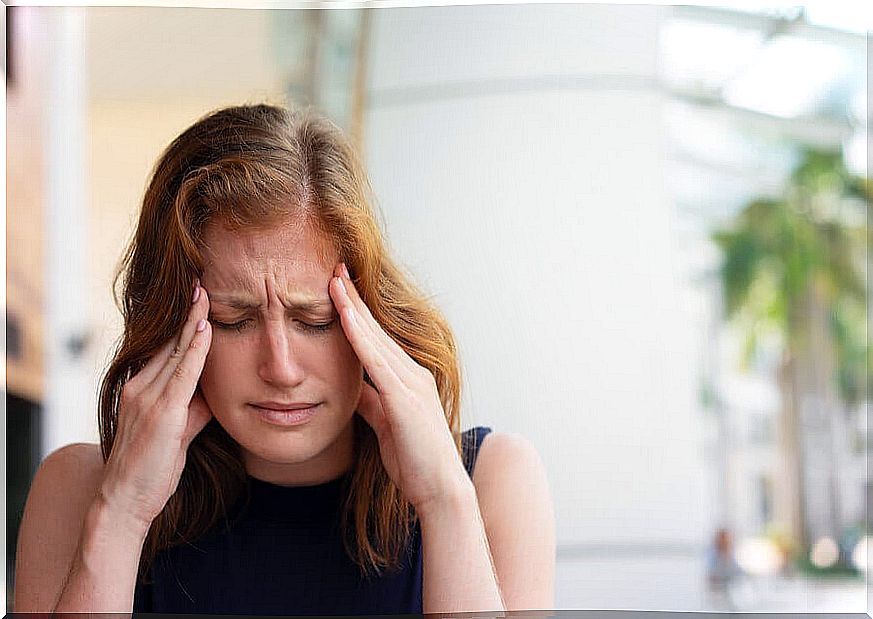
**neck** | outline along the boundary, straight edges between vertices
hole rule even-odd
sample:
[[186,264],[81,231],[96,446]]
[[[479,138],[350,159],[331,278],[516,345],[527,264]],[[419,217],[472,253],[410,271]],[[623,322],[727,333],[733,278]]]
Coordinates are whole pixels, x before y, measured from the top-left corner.
[[354,465],[354,448],[355,444],[354,419],[352,419],[335,441],[313,457],[301,462],[288,463],[269,461],[243,449],[242,457],[247,474],[262,481],[281,486],[310,486],[322,484],[334,480],[351,471]]

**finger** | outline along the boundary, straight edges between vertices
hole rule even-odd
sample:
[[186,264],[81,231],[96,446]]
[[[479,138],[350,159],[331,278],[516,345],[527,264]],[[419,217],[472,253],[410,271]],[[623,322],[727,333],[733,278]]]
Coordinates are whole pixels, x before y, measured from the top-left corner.
[[364,383],[356,410],[373,429],[378,439],[386,429],[388,420],[384,412],[379,394],[372,386]]
[[[207,320],[201,319],[198,324],[193,337],[179,362],[173,370],[164,390],[166,401],[172,403],[183,403],[186,407],[190,406],[199,382],[211,342],[212,327]],[[196,421],[200,420],[205,415],[201,415]]]
[[[392,392],[398,392],[396,380],[407,388],[412,388],[416,380],[416,371],[420,367],[389,336],[370,315],[370,323],[368,324],[352,302],[341,277],[335,277],[331,294],[341,316],[347,316],[342,325],[350,342],[360,342],[359,347],[363,347],[358,357],[371,374],[371,377],[380,393],[385,393],[387,389]],[[390,370],[389,374],[380,366],[385,366]]]
[[153,382],[156,388],[163,390],[170,379],[181,363],[195,336],[198,323],[207,319],[209,308],[208,295],[205,289],[200,286],[200,293],[197,301],[193,303],[191,310],[177,340],[171,348],[165,362]]
[[[137,375],[144,384],[148,384],[152,383],[166,365],[167,361],[173,354],[175,348],[179,345],[181,334],[167,340],[155,354],[151,358],[143,368]],[[195,308],[201,296],[202,288],[198,277],[195,281],[194,289],[192,293],[192,303],[189,313],[189,320],[191,313],[195,311]]]
[[355,310],[350,304],[347,297],[343,298],[342,285],[338,278],[333,278],[330,285],[330,291],[335,300],[343,329],[358,358],[364,367],[377,389],[381,393],[395,391],[403,384],[394,368],[397,364],[397,360],[390,362],[386,355],[385,347],[377,344],[371,332],[363,328]]
[[144,385],[148,385],[152,383],[166,363],[166,361],[169,357],[173,348],[178,343],[178,336],[169,338],[148,361],[144,367],[131,379]]
[[348,300],[361,316],[364,325],[383,337],[380,337],[391,352],[401,359],[408,357],[408,355],[396,341],[388,335],[379,323],[373,316],[369,308],[360,296],[343,262],[335,268],[334,275],[340,278],[343,283]]
[[340,303],[344,306],[349,305],[354,309],[362,329],[369,331],[373,336],[374,340],[386,348],[389,353],[388,357],[393,357],[399,365],[397,367],[400,372],[406,374],[414,369],[415,362],[406,352],[384,329],[373,316],[368,307],[361,298],[342,263],[335,270],[336,277],[343,283]]

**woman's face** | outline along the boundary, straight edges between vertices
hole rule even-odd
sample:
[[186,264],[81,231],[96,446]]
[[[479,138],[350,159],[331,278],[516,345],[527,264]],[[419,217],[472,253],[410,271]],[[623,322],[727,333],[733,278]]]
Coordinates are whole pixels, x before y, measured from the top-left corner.
[[[206,264],[200,281],[209,298],[213,338],[200,381],[202,394],[219,423],[240,445],[248,473],[262,480],[289,485],[315,484],[335,478],[351,467],[353,454],[352,420],[362,387],[362,368],[344,333],[327,289],[339,256],[310,226],[285,224],[268,229],[228,230],[218,222],[208,224],[204,234]],[[270,418],[270,409],[280,410],[314,404],[309,418],[295,425]]]

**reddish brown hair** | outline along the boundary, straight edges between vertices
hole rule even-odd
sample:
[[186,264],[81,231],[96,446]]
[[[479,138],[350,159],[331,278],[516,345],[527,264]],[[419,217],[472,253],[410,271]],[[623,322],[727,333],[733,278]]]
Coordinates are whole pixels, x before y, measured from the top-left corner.
[[[190,290],[203,267],[201,235],[207,222],[217,220],[230,227],[268,226],[290,219],[313,224],[330,241],[349,269],[361,295],[378,322],[415,361],[433,373],[447,420],[460,454],[460,371],[454,339],[446,321],[389,256],[371,204],[369,184],[353,148],[334,124],[312,113],[263,104],[220,109],[200,119],[175,139],[158,159],[145,193],[137,229],[120,266],[115,283],[116,298],[124,316],[124,333],[101,385],[99,419],[103,457],[109,458],[117,429],[120,395],[124,384],[182,327],[189,309]],[[150,528],[139,565],[143,577],[158,551],[197,538],[226,517],[230,506],[245,493],[247,480],[237,444],[214,418],[191,444],[178,488]],[[356,462],[348,485],[342,522],[347,551],[364,575],[397,565],[415,519],[414,511],[384,471],[374,432],[356,415]]]

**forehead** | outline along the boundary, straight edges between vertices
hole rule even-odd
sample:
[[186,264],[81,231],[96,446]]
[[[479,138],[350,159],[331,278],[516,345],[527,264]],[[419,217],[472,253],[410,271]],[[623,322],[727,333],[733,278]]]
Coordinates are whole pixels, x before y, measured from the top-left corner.
[[224,280],[235,280],[240,283],[269,274],[293,279],[330,272],[338,260],[337,252],[330,241],[310,223],[285,222],[269,227],[247,227],[235,230],[227,227],[222,222],[210,222],[206,227],[203,234],[204,275],[212,275]]

